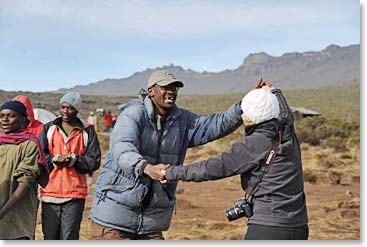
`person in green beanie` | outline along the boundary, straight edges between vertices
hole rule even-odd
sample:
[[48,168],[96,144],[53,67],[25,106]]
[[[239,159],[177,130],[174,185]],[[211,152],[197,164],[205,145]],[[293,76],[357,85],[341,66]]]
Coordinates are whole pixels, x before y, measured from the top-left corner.
[[45,153],[50,171],[50,181],[46,188],[41,188],[39,196],[42,203],[42,230],[44,235],[44,239],[51,240],[74,240],[79,239],[79,233],[84,209],[85,201],[88,191],[88,183],[87,179],[88,175],[99,168],[101,160],[101,152],[98,138],[93,126],[89,124],[85,124],[77,115],[81,108],[81,98],[79,94],[75,92],[71,92],[64,95],[60,100],[59,108],[61,116],[46,124],[40,135],[41,144]]

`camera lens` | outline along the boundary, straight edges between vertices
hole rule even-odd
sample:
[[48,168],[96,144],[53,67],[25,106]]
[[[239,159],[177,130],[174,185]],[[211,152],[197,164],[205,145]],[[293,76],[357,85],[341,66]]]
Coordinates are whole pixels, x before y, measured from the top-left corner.
[[236,210],[234,209],[236,208],[230,208],[226,210],[226,215],[229,221],[232,221],[238,219],[238,215]]

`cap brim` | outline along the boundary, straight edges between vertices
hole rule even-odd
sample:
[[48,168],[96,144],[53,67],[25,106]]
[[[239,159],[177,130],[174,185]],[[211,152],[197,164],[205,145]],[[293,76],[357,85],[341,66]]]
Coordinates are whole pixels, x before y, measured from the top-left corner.
[[160,86],[166,86],[170,84],[174,83],[178,86],[176,87],[182,87],[180,88],[184,87],[184,86],[183,82],[182,82],[178,80],[162,80],[157,83],[156,84]]

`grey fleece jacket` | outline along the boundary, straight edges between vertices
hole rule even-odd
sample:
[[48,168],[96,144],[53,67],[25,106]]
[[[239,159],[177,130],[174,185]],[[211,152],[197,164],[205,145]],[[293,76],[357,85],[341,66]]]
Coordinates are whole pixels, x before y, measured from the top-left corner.
[[274,119],[255,125],[246,127],[246,136],[241,140],[232,145],[229,151],[224,152],[217,157],[211,158],[207,160],[185,166],[180,166],[170,167],[166,172],[166,176],[167,180],[174,180],[193,181],[197,182],[211,180],[215,180],[240,174],[241,178],[241,183],[243,190],[249,193],[252,189],[259,178],[261,166],[264,164],[264,159],[273,139],[278,137],[278,129],[281,130],[282,138],[282,143],[269,171],[257,186],[254,191],[254,205],[253,209],[254,215],[249,219],[249,223],[256,224],[282,227],[297,226],[301,226],[307,224],[308,220],[304,189],[300,147],[294,131],[293,122],[293,117],[285,100],[280,90],[277,89],[272,91],[278,98],[280,105],[280,116],[278,120]]

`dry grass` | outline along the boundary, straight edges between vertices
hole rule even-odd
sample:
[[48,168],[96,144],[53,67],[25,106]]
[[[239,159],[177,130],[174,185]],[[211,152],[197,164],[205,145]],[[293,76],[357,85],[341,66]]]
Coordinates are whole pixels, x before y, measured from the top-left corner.
[[[311,146],[307,144],[301,144],[302,152],[303,168],[312,172],[318,180],[314,183],[305,182],[305,187],[309,219],[310,235],[309,239],[317,240],[360,239],[360,197],[359,184],[360,160],[359,147],[350,148],[347,153],[338,153],[330,149],[326,149],[319,146]],[[232,222],[228,222],[224,215],[225,208],[232,207],[231,202],[241,197],[239,177],[237,176],[219,181],[200,183],[180,183],[180,189],[185,191],[177,197],[183,197],[194,202],[198,207],[188,212],[178,212],[173,218],[172,225],[169,231],[164,234],[167,239],[242,239],[246,229],[246,220],[242,219]],[[188,151],[186,163],[195,162],[219,154],[220,150],[212,143],[197,150],[193,149]],[[325,164],[329,159],[331,164]]]
[[[328,140],[319,140],[318,136],[314,137],[320,142],[320,146],[312,146],[304,143],[301,145],[303,166],[306,177],[305,190],[309,217],[310,239],[360,239],[360,206],[357,202],[360,197],[360,148],[359,143],[360,87],[359,82],[342,86],[305,90],[290,90],[285,92],[289,105],[305,107],[320,112],[327,118],[321,122],[309,121],[296,123],[297,132],[300,138],[303,130],[304,138],[316,133],[321,136],[329,131],[333,131]],[[178,205],[169,231],[163,233],[166,239],[241,239],[246,231],[246,220],[242,219],[232,222],[228,222],[224,214],[225,209],[233,206],[233,202],[243,195],[238,176],[213,182],[195,183],[180,183],[177,192]],[[206,114],[223,110],[242,98],[243,94],[230,94],[211,96],[207,95],[195,96],[179,96],[178,105],[199,114]],[[218,154],[223,151],[228,149],[230,145],[241,137],[244,129],[240,128],[231,135],[203,146],[188,150],[185,163],[196,162]],[[87,116],[90,111],[101,107],[116,112],[117,106],[128,101],[132,97],[83,96],[83,115]],[[57,111],[58,100],[62,95],[38,93],[23,93],[30,97],[34,107],[41,107],[53,111]],[[80,239],[90,239],[90,223],[87,217],[89,213],[91,202],[91,194],[87,199],[80,234]],[[108,147],[108,135],[98,132],[104,160]],[[0,101],[9,100],[20,92],[6,92],[0,91]],[[41,222],[39,216],[36,233],[36,239],[42,239]],[[314,122],[316,131],[310,129],[310,123]],[[333,118],[354,122],[348,123],[337,121]],[[94,183],[98,174],[98,170],[94,175]]]
[[[310,239],[316,240],[360,239],[360,193],[359,189],[360,181],[360,159],[359,146],[350,147],[346,152],[340,153],[331,148],[301,144],[304,171],[311,171],[317,179],[315,183],[309,183],[306,179],[305,188],[309,219]],[[164,232],[164,238],[171,240],[237,240],[242,239],[247,228],[247,220],[243,218],[229,223],[224,214],[226,209],[233,206],[233,201],[241,197],[243,193],[240,184],[239,176],[218,180],[200,183],[190,183],[180,182],[177,191],[177,205],[169,231]],[[185,163],[196,162],[217,155],[223,150],[227,150],[230,144],[234,142],[237,138],[230,138],[224,142],[216,141],[200,147],[188,150]],[[90,239],[90,222],[87,218],[89,213],[92,196],[88,195],[80,233],[80,239]],[[99,133],[99,139],[103,150],[104,158],[108,147],[108,136]],[[36,239],[42,239],[41,224],[39,216],[36,234]],[[99,172],[94,174],[94,182]]]
[[339,184],[342,182],[346,183],[350,180],[350,183],[357,182],[359,183],[360,171],[360,158],[359,147],[352,147],[346,152],[336,152],[331,148],[324,148],[320,146],[310,146],[307,144],[301,144],[302,151],[302,155],[303,169],[309,174],[310,172],[317,177],[317,181],[320,183],[329,184]]
[[207,220],[202,218],[189,218],[187,219],[181,219],[176,221],[175,224],[180,225],[180,231],[168,231],[164,233],[165,239],[176,240],[211,240],[215,239],[226,240],[242,240],[247,227],[245,224],[235,223],[228,223],[220,221],[211,220]]

